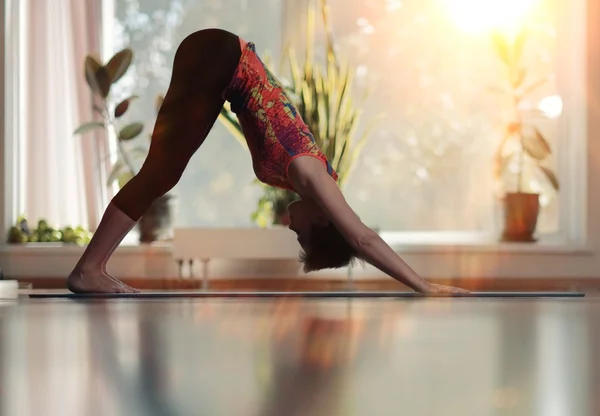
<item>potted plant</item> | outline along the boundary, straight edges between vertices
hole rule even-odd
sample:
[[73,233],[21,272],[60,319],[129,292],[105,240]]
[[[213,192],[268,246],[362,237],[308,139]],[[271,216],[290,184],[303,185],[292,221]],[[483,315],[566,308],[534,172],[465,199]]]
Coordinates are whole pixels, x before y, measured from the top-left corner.
[[[315,11],[309,7],[306,35],[306,55],[304,64],[299,63],[292,47],[287,48],[285,55],[291,77],[290,81],[284,85],[294,105],[314,136],[316,142],[338,174],[338,185],[343,187],[362,148],[374,124],[370,124],[360,136],[356,134],[362,111],[362,106],[354,102],[353,91],[353,72],[349,63],[336,56],[326,0],[321,0],[321,11],[326,34],[326,62],[321,64],[314,58],[315,32]],[[252,215],[252,219],[262,227],[272,224],[289,224],[287,205],[299,197],[296,193],[261,184],[265,192],[259,201],[257,209]],[[245,138],[236,116],[228,106],[224,106],[219,117],[220,122],[227,128],[242,145],[246,146]],[[272,70],[269,60],[265,59],[266,65]]]
[[[132,49],[126,48],[114,55],[106,64],[102,64],[96,57],[90,54],[85,58],[85,78],[94,98],[93,109],[102,119],[85,122],[75,130],[74,134],[79,135],[95,129],[112,129],[117,139],[117,159],[108,175],[107,186],[116,184],[120,189],[139,172],[140,161],[144,160],[147,154],[147,148],[142,146],[131,146],[131,142],[142,133],[144,126],[142,122],[133,122],[121,126],[119,122],[126,113],[130,106],[132,101],[139,97],[134,95],[115,104],[110,98],[111,87],[117,83],[129,68],[133,59]],[[139,241],[143,243],[150,243],[154,241],[171,239],[173,234],[173,216],[174,206],[173,195],[167,194],[156,200],[153,204],[139,220],[137,226],[140,234]],[[160,95],[156,101],[156,113],[162,104],[163,99]]]
[[[495,153],[495,179],[504,179],[511,178],[515,185],[513,190],[506,192],[503,199],[504,217],[504,227],[501,237],[501,241],[516,242],[534,242],[536,229],[540,210],[539,193],[530,189],[525,182],[527,173],[540,176],[550,184],[555,191],[559,191],[559,182],[554,172],[543,164],[552,153],[550,145],[538,128],[526,120],[527,111],[522,109],[522,105],[527,96],[545,83],[544,79],[527,82],[528,72],[522,64],[523,48],[527,39],[527,33],[524,28],[511,39],[497,32],[492,35],[495,53],[506,68],[507,76],[507,87],[502,89],[509,95],[512,117],[506,125],[504,134]],[[544,116],[543,112],[534,112],[534,113]]]

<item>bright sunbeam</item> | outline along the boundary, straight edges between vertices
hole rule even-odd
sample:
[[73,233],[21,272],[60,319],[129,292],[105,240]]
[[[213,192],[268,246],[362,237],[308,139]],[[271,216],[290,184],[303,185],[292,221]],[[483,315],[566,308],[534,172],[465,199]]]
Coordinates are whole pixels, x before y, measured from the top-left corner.
[[441,0],[445,5],[453,21],[463,30],[470,33],[479,33],[491,30],[500,30],[504,32],[512,32],[521,25],[533,7],[540,0]]

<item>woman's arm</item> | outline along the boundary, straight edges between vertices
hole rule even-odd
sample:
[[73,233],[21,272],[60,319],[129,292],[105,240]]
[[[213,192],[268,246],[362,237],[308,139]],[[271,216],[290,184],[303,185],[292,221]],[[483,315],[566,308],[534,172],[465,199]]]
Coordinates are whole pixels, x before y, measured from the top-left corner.
[[295,160],[290,167],[289,174],[295,188],[303,197],[312,199],[321,207],[328,217],[350,244],[358,252],[360,257],[385,273],[416,291],[426,293],[469,293],[462,289],[431,284],[421,277],[404,262],[380,236],[364,224],[348,204],[338,186],[323,168],[323,163],[312,157],[300,157]]

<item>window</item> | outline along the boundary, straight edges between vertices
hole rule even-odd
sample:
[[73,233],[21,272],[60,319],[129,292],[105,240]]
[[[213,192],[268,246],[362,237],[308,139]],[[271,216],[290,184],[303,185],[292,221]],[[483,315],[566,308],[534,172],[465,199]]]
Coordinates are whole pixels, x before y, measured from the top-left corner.
[[[487,15],[475,2],[448,0],[390,0],[377,2],[362,0],[329,0],[334,34],[341,54],[348,56],[356,67],[359,84],[373,88],[364,116],[368,118],[382,112],[386,115],[368,141],[347,188],[348,200],[366,221],[387,230],[410,231],[454,231],[492,232],[501,228],[501,212],[492,168],[494,152],[503,132],[503,125],[511,109],[509,97],[489,90],[505,86],[507,74],[499,59],[495,56],[492,41],[480,25]],[[548,82],[530,95],[529,105],[536,106],[546,98],[546,104],[559,94],[556,82],[557,60],[557,9],[555,0],[539,0],[527,22],[533,28],[523,53],[528,81],[548,77]],[[533,177],[526,187],[532,191],[541,190],[543,208],[539,223],[539,232],[546,234],[559,232],[558,197],[541,177]],[[556,154],[561,119],[535,121]],[[515,7],[508,2],[502,8]]]
[[[367,224],[389,231],[456,231],[488,234],[500,231],[502,214],[497,185],[493,177],[493,154],[500,138],[508,106],[505,98],[489,89],[499,87],[505,75],[488,36],[475,25],[483,18],[454,0],[329,0],[334,35],[339,53],[349,58],[356,69],[357,93],[372,88],[362,120],[384,113],[363,150],[345,190],[348,200]],[[153,99],[167,90],[173,56],[178,43],[191,32],[206,27],[222,27],[255,42],[261,54],[268,52],[277,60],[281,52],[285,26],[292,23],[298,27],[299,14],[285,14],[286,0],[231,1],[225,6],[218,0],[115,0],[115,18],[111,41],[115,51],[124,46],[131,46],[135,53],[135,65],[121,83],[121,95],[142,94],[127,117],[144,120],[148,136],[154,120]],[[178,224],[182,226],[247,226],[262,190],[254,183],[249,155],[217,121],[203,147],[192,160],[181,182],[175,191],[179,198]],[[569,24],[559,20],[560,1],[540,0],[532,3],[528,23],[534,28],[523,51],[529,79],[547,78],[548,82],[531,95],[529,105],[536,107],[561,104],[558,30]],[[567,192],[568,182],[564,176],[565,164],[558,162],[575,138],[564,138],[566,117],[560,115],[548,120],[535,120],[551,146],[553,154],[550,164],[563,183],[563,190],[556,195],[541,177],[534,177],[526,183],[529,190],[542,192],[542,210],[537,229],[545,236],[555,235],[563,231],[567,206],[561,200]],[[296,38],[304,36],[298,29]]]

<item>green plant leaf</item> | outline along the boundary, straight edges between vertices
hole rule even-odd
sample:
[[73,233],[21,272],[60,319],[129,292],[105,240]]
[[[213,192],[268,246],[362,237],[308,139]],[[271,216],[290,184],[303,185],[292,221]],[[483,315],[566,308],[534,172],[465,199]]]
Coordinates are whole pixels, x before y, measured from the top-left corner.
[[551,184],[555,190],[556,191],[558,191],[560,187],[558,179],[554,173],[549,169],[543,166],[538,164],[539,169],[542,171]]
[[139,135],[142,131],[144,127],[142,123],[138,122],[134,122],[122,128],[119,133],[119,140],[124,141],[132,140]]
[[110,83],[106,69],[91,55],[87,55],[85,62],[85,72],[86,80],[93,92],[99,95],[104,99],[107,97],[110,91]]
[[88,85],[93,91],[97,91],[97,84],[95,79],[95,75],[98,69],[102,67],[101,63],[97,59],[97,58],[92,55],[87,55],[84,64],[84,73],[86,81]]
[[507,66],[511,66],[511,61],[509,57],[508,44],[505,36],[495,30],[491,35],[491,39],[495,49],[495,51],[498,56]]
[[129,67],[132,61],[133,57],[133,53],[131,49],[127,48],[115,54],[109,61],[106,65],[106,71],[108,76],[108,80],[110,84],[114,84],[125,74]]
[[73,132],[73,135],[83,134],[89,131],[100,128],[104,128],[105,126],[103,122],[93,121],[95,122],[88,122],[81,125]]
[[527,29],[523,28],[517,34],[514,39],[513,46],[513,56],[514,62],[518,62],[521,58],[523,51],[524,45],[527,38]]
[[137,98],[140,98],[136,95],[134,95],[124,100],[115,107],[114,114],[115,118],[118,118],[125,114],[127,110],[129,107],[131,101]]
[[523,137],[523,147],[526,152],[532,157],[537,160],[543,160],[551,153],[551,149],[549,144],[539,131],[540,130],[534,129],[534,135],[527,135]]
[[306,43],[305,41],[306,49],[306,56],[305,61],[307,65],[305,66],[307,75],[309,75],[307,78],[310,78],[310,73],[311,68],[309,64],[313,59],[314,55],[315,35],[316,28],[315,17],[315,13],[314,6],[310,5],[306,14]]
[[328,62],[337,62],[334,46],[333,33],[330,16],[330,9],[328,5],[326,0],[321,0],[321,5],[322,19],[324,24],[324,28],[326,36],[326,42],[327,58]]
[[107,98],[110,92],[110,83],[108,79],[108,76],[104,67],[102,67],[97,71],[96,75],[96,79],[100,89],[100,93],[103,99]]

